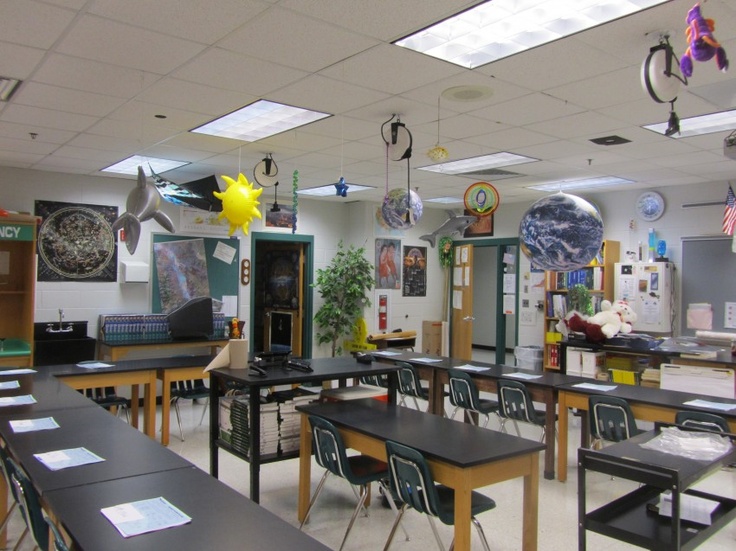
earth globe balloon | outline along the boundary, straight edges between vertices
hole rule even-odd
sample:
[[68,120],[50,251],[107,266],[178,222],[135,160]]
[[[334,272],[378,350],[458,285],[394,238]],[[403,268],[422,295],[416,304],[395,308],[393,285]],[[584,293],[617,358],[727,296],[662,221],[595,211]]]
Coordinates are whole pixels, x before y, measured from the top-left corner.
[[519,228],[520,248],[531,261],[534,266],[551,271],[572,271],[586,266],[595,258],[601,247],[603,238],[603,223],[599,212],[591,203],[577,196],[560,192],[536,201],[522,217]]
[[[396,188],[389,191],[384,199],[381,211],[384,220],[392,229],[408,229],[415,225],[421,217],[423,212],[423,205],[420,197],[416,192],[411,191],[409,197],[406,189]],[[408,223],[406,214],[408,210],[407,198],[410,197],[411,209]]]

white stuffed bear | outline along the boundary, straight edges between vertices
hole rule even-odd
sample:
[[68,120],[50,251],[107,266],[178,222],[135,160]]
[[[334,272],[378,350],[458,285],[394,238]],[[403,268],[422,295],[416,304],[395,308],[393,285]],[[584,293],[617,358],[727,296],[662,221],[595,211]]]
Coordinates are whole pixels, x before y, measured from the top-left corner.
[[588,324],[592,324],[600,326],[601,333],[607,338],[611,338],[619,333],[626,334],[632,332],[632,325],[637,319],[637,315],[633,310],[625,301],[619,300],[612,303],[606,299],[601,302],[601,311],[587,319]]

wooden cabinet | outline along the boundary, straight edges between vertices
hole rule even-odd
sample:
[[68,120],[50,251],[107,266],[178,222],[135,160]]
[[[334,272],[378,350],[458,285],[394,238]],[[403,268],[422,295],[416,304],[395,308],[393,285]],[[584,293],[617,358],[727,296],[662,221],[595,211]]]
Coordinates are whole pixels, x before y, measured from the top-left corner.
[[0,339],[2,339],[2,349],[0,353],[0,367],[14,366],[21,367],[31,367],[33,362],[34,306],[35,295],[36,265],[35,261],[38,218],[30,215],[9,214],[0,218]]
[[561,360],[560,355],[561,351],[559,345],[562,335],[555,327],[558,323],[567,313],[571,306],[571,289],[577,285],[582,285],[589,291],[595,312],[600,309],[600,302],[605,299],[612,300],[614,287],[614,264],[619,261],[620,251],[620,243],[616,241],[605,240],[602,245],[599,253],[590,264],[577,270],[568,272],[559,272],[549,271],[545,272],[544,334],[544,343],[543,366],[545,370],[560,370]]

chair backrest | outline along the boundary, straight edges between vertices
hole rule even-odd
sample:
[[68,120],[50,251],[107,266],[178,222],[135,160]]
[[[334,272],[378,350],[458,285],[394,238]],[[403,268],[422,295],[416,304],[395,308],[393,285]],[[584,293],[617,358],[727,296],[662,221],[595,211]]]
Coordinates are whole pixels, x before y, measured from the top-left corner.
[[544,423],[544,419],[538,416],[534,408],[530,393],[525,385],[518,381],[503,378],[498,380],[499,416],[510,419],[539,425]]
[[311,428],[313,440],[313,449],[317,463],[324,468],[336,475],[352,481],[352,472],[348,462],[344,444],[341,436],[335,426],[324,418],[313,416],[308,417]]
[[35,542],[41,551],[48,551],[49,540],[48,539],[48,526],[45,520],[38,495],[30,480],[22,468],[9,458],[10,472],[10,478],[13,486],[18,497],[18,504],[24,519]]
[[453,406],[475,411],[479,410],[479,393],[475,383],[467,372],[456,369],[448,369],[450,402]]
[[53,535],[54,541],[54,551],[69,551],[69,548],[64,539],[57,526],[48,517],[44,517],[47,524],[51,531]]
[[689,411],[677,411],[675,421],[676,424],[707,431],[716,432],[721,432],[730,433],[731,431],[726,419],[718,415],[705,412]]
[[358,380],[363,384],[371,385],[381,387],[389,387],[384,375],[367,375],[362,377]]
[[417,450],[387,439],[386,444],[387,460],[389,467],[389,479],[392,490],[400,500],[419,512],[438,518],[444,523],[450,525],[454,523],[453,515],[446,512],[441,504],[431,471],[423,455]]
[[0,445],[0,467],[7,486],[15,502],[20,501],[11,479],[11,474],[13,470],[13,465],[10,458],[7,453],[7,451],[4,446]]
[[398,372],[398,387],[399,392],[406,395],[424,399],[425,397],[423,394],[419,376],[414,366],[406,362],[398,361],[395,363],[401,368]]
[[590,395],[589,400],[589,423],[591,435],[595,438],[612,442],[619,442],[639,433],[634,416],[628,403],[620,398],[603,395]]

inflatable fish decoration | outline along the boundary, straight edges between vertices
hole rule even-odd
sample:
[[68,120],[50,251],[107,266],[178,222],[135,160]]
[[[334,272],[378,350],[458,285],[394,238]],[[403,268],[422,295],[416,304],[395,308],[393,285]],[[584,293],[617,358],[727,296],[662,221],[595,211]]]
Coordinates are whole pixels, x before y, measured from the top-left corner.
[[450,235],[461,233],[469,226],[478,220],[478,217],[474,216],[457,216],[453,211],[447,211],[449,218],[437,229],[431,233],[420,236],[420,239],[429,242],[434,249],[437,236]]
[[126,203],[127,211],[116,219],[112,226],[113,231],[124,230],[124,239],[129,253],[134,255],[140,236],[142,222],[153,219],[169,232],[174,233],[175,229],[173,223],[166,214],[158,210],[161,203],[161,197],[153,184],[148,183],[143,167],[139,165],[137,185],[128,195]]

